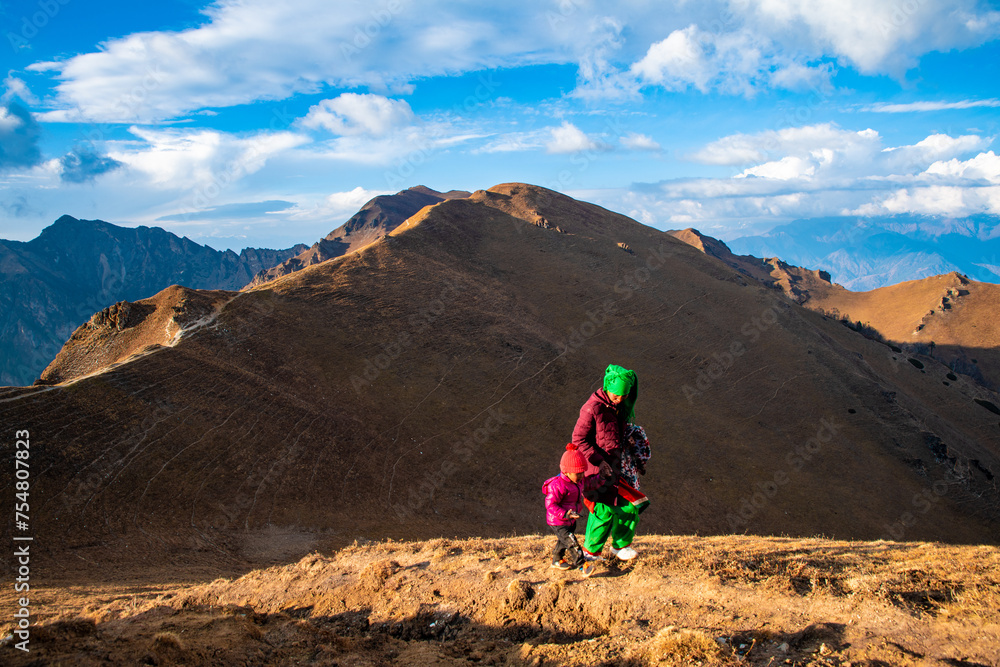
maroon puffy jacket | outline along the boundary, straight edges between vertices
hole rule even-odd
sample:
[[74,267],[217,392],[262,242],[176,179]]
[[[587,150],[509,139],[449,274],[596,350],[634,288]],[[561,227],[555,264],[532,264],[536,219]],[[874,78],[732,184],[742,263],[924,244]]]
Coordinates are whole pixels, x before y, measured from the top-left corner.
[[[617,406],[612,403],[602,388],[593,393],[580,410],[580,414],[572,435],[572,442],[587,461],[586,476],[597,475],[601,461],[608,463],[612,470],[612,478],[616,483],[620,468],[625,417],[619,414]],[[614,483],[608,489],[598,492],[596,500],[605,504],[614,505],[617,494]]]

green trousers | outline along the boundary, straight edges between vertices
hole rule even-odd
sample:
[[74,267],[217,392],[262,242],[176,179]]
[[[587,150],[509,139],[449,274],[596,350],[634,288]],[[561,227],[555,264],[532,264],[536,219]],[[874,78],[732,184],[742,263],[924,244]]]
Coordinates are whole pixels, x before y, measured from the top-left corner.
[[615,507],[606,505],[602,503],[596,503],[588,518],[584,546],[585,550],[593,554],[599,554],[610,534],[612,541],[612,546],[616,549],[621,549],[631,544],[637,527],[639,516],[636,507],[630,503]]

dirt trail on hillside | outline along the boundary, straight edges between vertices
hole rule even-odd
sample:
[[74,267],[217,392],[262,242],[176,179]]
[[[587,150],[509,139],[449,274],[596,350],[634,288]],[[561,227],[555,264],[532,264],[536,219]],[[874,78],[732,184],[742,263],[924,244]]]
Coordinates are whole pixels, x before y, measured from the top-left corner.
[[[211,569],[155,572],[144,584],[137,580],[61,582],[36,592],[40,625],[32,628],[30,654],[15,650],[9,638],[0,649],[0,662],[9,665],[49,664],[256,665],[287,664],[344,665],[651,665],[667,664],[820,665],[1000,665],[1000,548],[990,547],[743,537],[643,537],[635,543],[642,555],[631,563],[609,562],[591,579],[549,568],[550,536],[357,544],[332,553],[313,553],[292,564],[251,571],[241,577],[215,579]],[[7,609],[14,602],[6,591],[0,600]]]

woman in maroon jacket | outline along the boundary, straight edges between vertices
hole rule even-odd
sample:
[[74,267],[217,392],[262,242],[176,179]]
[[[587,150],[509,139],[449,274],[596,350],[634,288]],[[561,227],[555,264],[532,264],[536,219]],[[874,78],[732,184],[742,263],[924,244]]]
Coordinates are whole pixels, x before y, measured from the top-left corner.
[[638,521],[638,512],[635,506],[618,495],[617,484],[620,472],[625,425],[633,420],[638,388],[637,378],[635,372],[610,364],[606,370],[602,389],[595,391],[581,408],[579,417],[573,432],[572,442],[587,461],[586,476],[600,474],[602,484],[595,492],[588,492],[590,515],[588,519],[584,547],[585,555],[591,559],[598,558],[609,535],[612,539],[611,553],[622,560],[630,560],[637,555],[631,545]]

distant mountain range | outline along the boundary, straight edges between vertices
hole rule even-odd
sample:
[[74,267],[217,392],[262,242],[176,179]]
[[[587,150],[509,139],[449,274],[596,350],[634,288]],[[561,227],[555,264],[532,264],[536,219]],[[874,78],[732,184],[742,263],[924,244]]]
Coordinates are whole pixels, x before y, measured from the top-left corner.
[[39,236],[28,242],[0,240],[0,385],[30,385],[56,355],[73,331],[95,313],[117,302],[146,298],[176,283],[193,288],[237,290],[249,283],[255,274],[301,252],[307,247],[303,244],[283,250],[245,248],[241,253],[215,250],[155,227],[124,228],[99,220],[79,220],[66,215],[42,231]]
[[[386,236],[422,208],[448,200],[469,198],[466,191],[439,192],[423,186],[416,186],[395,194],[374,197],[344,224],[310,247],[300,244],[286,250],[245,249],[239,253],[218,251],[154,227],[123,228],[103,221],[89,221],[63,216],[31,242],[0,241],[0,385],[32,384],[74,330],[91,315],[119,301],[146,298],[173,284],[198,289],[237,290],[261,284],[357,250]],[[765,282],[776,281],[793,298],[802,303],[806,300],[800,267],[809,267],[820,282],[831,281],[854,291],[865,291],[910,280],[956,272],[982,282],[1000,282],[1000,216],[981,215],[953,221],[924,216],[838,217],[799,220],[758,236],[737,238],[727,245],[700,235],[682,239],[729,263],[736,262]],[[761,264],[757,258],[772,258]]]
[[902,282],[956,271],[980,282],[1000,283],[1000,216],[983,214],[960,219],[947,219],[929,216],[903,215],[865,218],[851,217],[832,217],[798,220],[760,235],[737,238],[727,243],[734,253],[766,257],[778,257],[791,264],[829,271],[833,281],[853,291],[864,291]]

